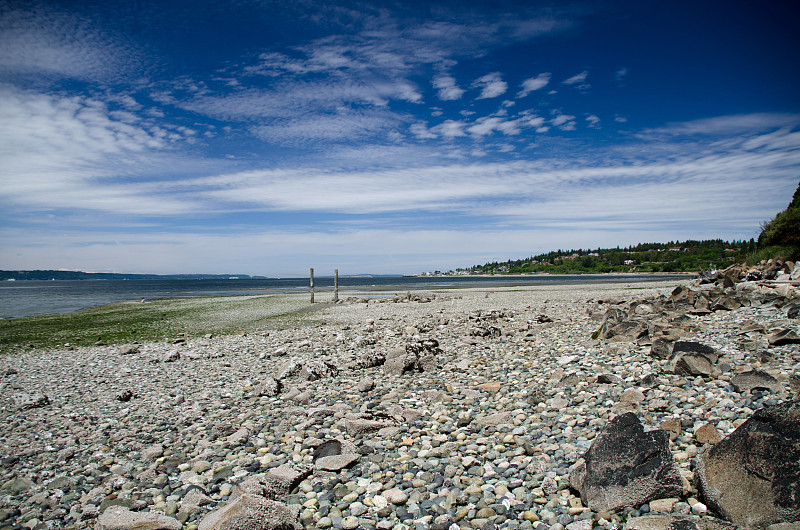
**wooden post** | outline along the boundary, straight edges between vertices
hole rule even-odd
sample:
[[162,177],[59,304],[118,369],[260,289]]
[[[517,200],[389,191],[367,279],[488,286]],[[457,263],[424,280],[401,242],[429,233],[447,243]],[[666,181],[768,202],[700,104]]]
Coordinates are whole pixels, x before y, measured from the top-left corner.
[[314,269],[310,267],[310,303],[314,304]]
[[338,301],[339,297],[338,298],[339,282],[338,269],[335,269],[334,280],[334,296],[333,301],[336,302]]

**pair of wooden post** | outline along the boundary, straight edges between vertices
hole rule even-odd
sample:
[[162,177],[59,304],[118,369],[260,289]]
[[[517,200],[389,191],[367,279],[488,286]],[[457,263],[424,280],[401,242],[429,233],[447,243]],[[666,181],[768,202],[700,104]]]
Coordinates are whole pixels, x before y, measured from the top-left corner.
[[[310,267],[310,303],[315,303],[314,292],[314,269]],[[339,284],[338,273],[338,269],[335,269],[334,280],[334,293],[333,302],[338,302],[338,292]]]

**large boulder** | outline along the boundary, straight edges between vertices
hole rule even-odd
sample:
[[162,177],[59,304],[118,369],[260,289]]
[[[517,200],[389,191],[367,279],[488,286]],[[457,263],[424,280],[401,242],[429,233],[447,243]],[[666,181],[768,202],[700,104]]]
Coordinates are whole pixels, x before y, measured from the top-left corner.
[[678,341],[673,345],[671,357],[672,362],[673,372],[678,375],[691,376],[709,376],[713,374],[719,354],[713,347],[699,343],[688,341]]
[[271,470],[264,474],[253,476],[245,480],[234,488],[232,498],[245,494],[257,495],[269,499],[278,500],[287,494],[305,478],[311,474],[312,470],[310,466],[303,467],[295,466],[288,464],[284,464]]
[[95,526],[96,530],[181,530],[182,524],[174,518],[154,513],[133,512],[122,506],[111,506],[104,511],[99,517]]
[[796,400],[758,409],[748,420],[699,459],[695,475],[697,485],[707,505],[738,526],[748,528],[762,528],[774,523],[800,521],[800,401]]
[[315,469],[326,471],[338,471],[351,465],[360,459],[360,454],[357,448],[353,443],[341,438],[336,438],[324,442],[315,448],[313,454],[313,458]]
[[299,505],[288,506],[257,495],[246,493],[237,497],[223,507],[208,514],[199,524],[198,530],[302,530],[298,520]]
[[780,382],[773,376],[765,372],[758,370],[751,370],[751,371],[740,373],[733,376],[730,381],[735,391],[741,393],[746,391],[761,390],[768,390],[774,392],[781,392],[783,388]]
[[614,418],[596,438],[582,460],[572,467],[570,474],[570,485],[579,491],[584,504],[596,512],[610,511],[627,506],[638,506],[653,499],[681,496],[682,492],[682,480],[669,447],[669,433],[661,430],[645,431],[635,414],[629,412]]

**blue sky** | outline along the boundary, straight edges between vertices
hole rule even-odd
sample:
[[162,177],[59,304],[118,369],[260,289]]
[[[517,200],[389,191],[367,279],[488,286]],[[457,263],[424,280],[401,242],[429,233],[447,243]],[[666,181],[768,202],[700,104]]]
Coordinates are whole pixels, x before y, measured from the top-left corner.
[[760,224],[787,206],[800,178],[800,46],[794,2],[480,2],[150,1],[4,1],[0,7],[0,268],[165,273],[239,273],[278,276],[304,275],[312,265],[319,274],[414,273],[524,257],[559,248],[592,248],[681,239],[757,237]]

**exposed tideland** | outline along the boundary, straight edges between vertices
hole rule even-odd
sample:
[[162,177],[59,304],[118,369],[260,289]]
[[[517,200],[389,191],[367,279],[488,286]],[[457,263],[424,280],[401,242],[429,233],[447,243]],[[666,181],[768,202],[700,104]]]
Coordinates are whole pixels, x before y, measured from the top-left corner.
[[123,345],[37,350],[0,357],[2,379],[0,527],[131,529],[417,528],[422,529],[498,528],[590,530],[594,526],[646,529],[761,527],[800,520],[800,347],[797,288],[791,283],[723,282],[712,283],[630,284],[411,293],[393,298],[351,297],[298,318],[293,329],[250,330],[247,334]]

